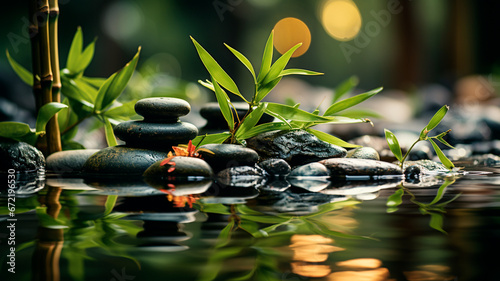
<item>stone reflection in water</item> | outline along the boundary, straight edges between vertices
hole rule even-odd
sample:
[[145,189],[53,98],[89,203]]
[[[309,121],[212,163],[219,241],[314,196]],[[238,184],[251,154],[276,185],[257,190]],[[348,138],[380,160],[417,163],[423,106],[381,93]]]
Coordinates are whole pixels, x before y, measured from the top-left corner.
[[335,272],[328,276],[327,280],[336,281],[349,281],[353,280],[362,281],[383,281],[396,280],[390,278],[390,273],[388,269],[382,266],[382,261],[378,259],[372,258],[356,258],[358,259],[353,259],[342,261],[335,263]]

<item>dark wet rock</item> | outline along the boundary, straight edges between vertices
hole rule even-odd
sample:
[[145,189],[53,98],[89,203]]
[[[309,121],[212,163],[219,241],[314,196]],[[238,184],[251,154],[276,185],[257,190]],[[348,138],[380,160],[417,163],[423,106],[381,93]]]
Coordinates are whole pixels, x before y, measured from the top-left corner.
[[347,151],[342,147],[327,143],[318,139],[317,137],[303,130],[294,130],[292,131],[274,131],[258,135],[247,140],[247,146],[255,150],[263,159],[278,158],[286,160],[291,166],[302,165],[324,159],[338,157],[344,157]]
[[187,115],[191,109],[190,105],[187,101],[180,99],[176,98],[162,97],[156,98],[147,98],[139,100],[135,105],[135,109],[136,113],[144,117],[145,121],[152,122],[175,123],[179,117]]
[[288,178],[288,180],[292,186],[302,188],[311,192],[318,192],[328,187],[331,183],[328,179],[324,178]]
[[358,148],[352,149],[348,151],[346,157],[349,158],[365,159],[380,160],[380,157],[378,153],[374,148],[370,147],[360,147]]
[[193,216],[197,211],[186,203],[184,207],[176,206],[174,202],[166,196],[166,193],[161,195],[157,195],[137,197],[123,197],[120,203],[115,206],[114,211],[129,213],[131,219],[153,220],[160,221],[190,222],[194,220]]
[[262,184],[266,176],[266,172],[261,168],[257,166],[252,167],[250,166],[238,166],[236,167],[231,167],[223,170],[218,173],[216,177],[220,182],[226,185],[250,186],[254,186],[258,184]]
[[326,166],[330,171],[332,176],[336,177],[353,176],[372,176],[395,175],[401,175],[402,171],[400,167],[394,164],[382,161],[362,159],[344,158],[332,158],[330,159],[323,160],[319,162]]
[[289,175],[289,177],[326,177],[330,176],[330,172],[326,166],[322,164],[317,162],[307,164],[294,168]]
[[244,147],[240,145],[232,144],[209,144],[201,146],[201,147],[209,150],[213,153],[208,153],[204,151],[200,151],[199,153],[203,158],[213,169],[216,173],[220,171],[230,167],[245,166],[253,166],[258,162],[259,156],[255,151],[249,148]]
[[[208,163],[203,160],[198,158],[181,156],[176,156],[169,161],[176,164],[167,164],[162,166],[160,165],[163,159],[156,162],[152,165],[144,172],[143,176],[147,178],[153,177],[160,178],[175,180],[181,178],[186,178],[190,176],[197,177],[203,177],[208,178],[212,177],[213,173],[211,168]],[[167,171],[172,168],[174,168],[174,170],[170,172]]]
[[45,158],[41,152],[33,146],[26,143],[0,137],[0,173],[6,173],[10,169],[14,169],[17,173],[22,172],[34,171],[46,168],[45,167]]
[[135,148],[131,148],[124,146],[116,146],[103,149],[93,155],[87,160],[83,166],[84,177],[101,177],[106,178],[120,176],[140,176],[152,165],[156,162],[167,158],[168,153],[147,149]]
[[99,151],[98,149],[82,149],[80,150],[71,150],[56,152],[48,156],[46,160],[47,166],[47,171],[55,173],[59,175],[66,176],[77,176],[81,174],[83,167],[84,163],[95,153]]
[[[208,121],[203,129],[227,129],[227,124],[222,114],[218,102],[211,102],[204,105],[200,110],[200,115]],[[236,113],[232,108],[234,117],[237,113],[240,119],[240,120],[244,117],[248,110],[248,103],[240,103],[236,102],[238,103],[233,103],[236,109]],[[274,121],[274,117],[267,114],[264,114],[258,123],[259,124],[270,122]]]
[[127,146],[140,147],[145,148],[147,147],[165,149],[169,150],[172,145],[185,144],[197,136],[198,132],[197,128],[193,125],[187,122],[163,123],[153,123],[142,121],[126,121],[115,126],[114,131],[115,135],[121,140],[126,142]]
[[418,165],[410,165],[412,166],[408,166],[404,171],[405,180],[412,181],[418,181],[421,176],[423,172],[422,171],[422,167]]
[[175,98],[147,98],[137,101],[135,108],[137,113],[145,117],[143,121],[129,121],[123,122],[114,127],[114,133],[120,139],[126,142],[127,146],[131,147],[148,148],[163,150],[169,150],[172,145],[185,144],[190,140],[196,137],[198,133],[198,129],[190,123],[178,121],[178,117],[185,115],[190,112],[190,105],[186,101]]
[[291,169],[290,165],[284,160],[282,159],[269,159],[258,163],[259,166],[265,170],[268,174],[273,175],[286,175],[290,173]]

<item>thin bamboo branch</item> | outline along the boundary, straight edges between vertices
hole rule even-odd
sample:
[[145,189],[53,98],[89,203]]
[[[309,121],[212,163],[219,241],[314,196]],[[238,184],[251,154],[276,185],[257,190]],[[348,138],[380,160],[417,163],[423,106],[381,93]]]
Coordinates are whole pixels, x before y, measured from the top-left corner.
[[[57,0],[49,0],[49,36],[50,56],[50,60],[51,68],[53,76],[53,81],[51,90],[51,94],[52,102],[61,102],[60,93],[62,85],[61,83],[59,61],[58,38],[58,28],[59,8]],[[52,142],[49,143],[50,153],[62,150],[62,146],[61,141],[59,125],[57,119],[57,114],[50,120],[53,122]]]

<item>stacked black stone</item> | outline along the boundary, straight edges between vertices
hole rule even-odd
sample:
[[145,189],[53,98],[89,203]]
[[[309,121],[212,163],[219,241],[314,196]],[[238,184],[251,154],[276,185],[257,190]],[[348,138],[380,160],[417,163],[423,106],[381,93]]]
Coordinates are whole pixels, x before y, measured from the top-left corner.
[[115,135],[120,139],[126,142],[127,146],[132,147],[160,149],[165,149],[170,150],[172,145],[184,144],[197,136],[198,130],[195,126],[189,123],[179,121],[179,117],[187,115],[191,109],[189,103],[181,99],[173,98],[146,98],[137,102],[135,106],[135,111],[145,119],[141,121],[129,121],[118,124],[114,129]]
[[120,139],[126,142],[126,144],[103,149],[91,156],[85,163],[83,168],[85,177],[92,178],[97,177],[99,178],[114,177],[118,175],[135,176],[143,174],[145,170],[157,161],[165,159],[172,147],[181,144],[186,144],[192,139],[196,137],[198,132],[197,128],[192,124],[184,122],[180,122],[178,118],[187,114],[191,111],[189,103],[183,100],[175,98],[149,98],[140,100],[136,103],[135,108],[136,112],[145,118],[141,121],[129,121],[118,124],[114,129],[115,135]]

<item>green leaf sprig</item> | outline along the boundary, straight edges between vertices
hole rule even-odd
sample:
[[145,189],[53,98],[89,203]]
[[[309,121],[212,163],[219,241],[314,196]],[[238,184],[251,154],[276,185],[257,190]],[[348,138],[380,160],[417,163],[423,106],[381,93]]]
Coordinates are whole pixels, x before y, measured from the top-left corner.
[[[336,88],[336,94],[332,101],[332,104],[323,115],[319,115],[319,109],[311,113],[298,108],[299,104],[292,106],[283,104],[266,102],[261,102],[281,80],[283,76],[294,75],[320,75],[324,73],[302,69],[285,69],[295,50],[300,47],[301,43],[295,45],[282,55],[273,64],[273,42],[274,32],[271,32],[265,45],[260,69],[258,75],[249,59],[240,52],[228,45],[224,44],[228,49],[246,68],[251,74],[254,83],[253,96],[249,99],[245,98],[233,79],[201,45],[192,36],[191,39],[202,62],[212,78],[205,81],[199,81],[200,84],[215,92],[216,97],[223,116],[228,125],[229,132],[212,135],[199,136],[192,141],[194,145],[198,146],[208,143],[244,143],[246,139],[259,134],[275,130],[293,130],[302,129],[308,131],[324,141],[346,147],[357,147],[331,135],[310,128],[316,125],[328,123],[333,124],[364,123],[372,121],[359,117],[366,112],[361,111],[348,113],[344,110],[356,105],[380,92],[383,88],[378,88],[362,94],[339,101],[340,97],[350,92],[358,83],[358,79],[353,76]],[[240,120],[233,113],[233,105],[229,96],[226,91],[237,96],[248,104],[249,108],[244,117]],[[280,121],[257,125],[261,117],[265,113],[278,119]],[[343,116],[345,112],[348,116]]]
[[451,160],[448,159],[439,147],[436,142],[437,141],[453,149],[454,147],[449,144],[444,138],[451,130],[448,130],[439,134],[435,136],[429,136],[430,131],[434,129],[442,120],[448,111],[450,106],[445,105],[435,113],[435,114],[428,123],[422,130],[420,134],[418,139],[411,145],[403,156],[402,151],[396,136],[390,130],[384,129],[385,133],[385,137],[391,151],[399,162],[399,166],[403,167],[405,161],[413,148],[418,142],[427,140],[430,142],[434,149],[441,162],[446,168],[450,170],[455,167]]

